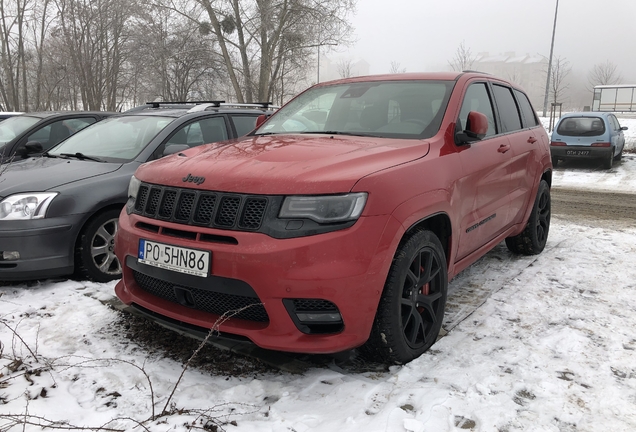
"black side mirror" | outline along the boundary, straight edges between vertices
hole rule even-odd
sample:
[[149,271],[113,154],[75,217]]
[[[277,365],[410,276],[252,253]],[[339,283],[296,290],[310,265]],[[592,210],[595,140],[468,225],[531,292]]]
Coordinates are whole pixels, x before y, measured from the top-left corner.
[[172,144],[166,146],[161,156],[165,156],[177,153],[182,151],[187,150],[191,147],[186,144]]
[[627,126],[623,126],[619,129],[622,131],[624,131],[628,130],[628,127]]
[[43,153],[43,148],[42,144],[38,141],[30,141],[25,144],[26,153],[28,154],[32,154]]
[[19,157],[23,159],[27,158],[29,155],[34,154],[43,153],[43,147],[41,143],[37,141],[30,141],[23,145],[18,146],[15,151],[15,156]]

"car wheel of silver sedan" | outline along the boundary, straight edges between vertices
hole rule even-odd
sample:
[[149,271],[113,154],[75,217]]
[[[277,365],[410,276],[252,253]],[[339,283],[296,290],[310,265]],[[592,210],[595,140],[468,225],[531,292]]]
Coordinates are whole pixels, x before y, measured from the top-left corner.
[[78,247],[76,253],[76,265],[77,271],[80,276],[96,282],[105,282],[121,278],[121,265],[114,253],[115,236],[118,229],[118,221],[120,210],[114,209],[99,214],[90,221],[83,230],[78,243]]

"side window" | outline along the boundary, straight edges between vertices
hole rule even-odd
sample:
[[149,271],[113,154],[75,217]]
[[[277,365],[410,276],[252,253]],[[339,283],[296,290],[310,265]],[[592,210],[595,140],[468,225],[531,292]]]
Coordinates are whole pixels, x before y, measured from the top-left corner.
[[158,147],[153,153],[153,159],[162,157],[166,147],[170,145],[186,145],[193,147],[208,143],[211,143],[228,139],[228,135],[224,117],[218,116],[204,119],[189,123],[178,128],[168,141]]
[[474,84],[471,84],[465,94],[458,121],[459,130],[464,130],[466,127],[469,111],[476,111],[484,114],[488,119],[488,130],[485,137],[493,136],[497,133],[492,104],[487,87],[485,83],[478,83]]
[[617,119],[614,115],[608,115],[609,118],[613,129],[617,131],[620,129],[620,125]]
[[510,88],[499,85],[493,85],[493,90],[502,124],[502,128],[503,132],[510,132],[522,129],[518,107],[514,99]]
[[254,129],[256,124],[257,116],[248,116],[242,115],[244,116],[230,116],[234,124],[238,137],[245,135],[250,132]]
[[223,117],[215,117],[213,118],[208,118],[186,124],[177,130],[166,143],[166,145],[187,145],[193,147],[206,143],[221,141],[227,139],[227,131]]
[[70,136],[82,129],[95,122],[95,118],[77,118],[75,119],[67,119],[58,121],[48,125],[45,127],[40,129],[27,137],[27,142],[34,141],[41,142],[44,151],[48,150]]
[[523,126],[530,128],[538,125],[538,123],[535,112],[530,103],[526,95],[520,91],[515,89],[513,90],[518,102],[522,113],[523,121]]

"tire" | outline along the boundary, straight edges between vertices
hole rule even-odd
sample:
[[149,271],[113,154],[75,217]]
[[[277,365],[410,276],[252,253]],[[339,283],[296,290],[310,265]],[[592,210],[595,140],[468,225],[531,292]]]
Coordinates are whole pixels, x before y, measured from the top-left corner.
[[75,256],[76,273],[79,277],[88,279],[95,282],[106,282],[121,278],[121,266],[117,258],[114,253],[114,237],[118,227],[118,221],[120,210],[114,209],[100,213],[86,224],[83,229],[78,240]]
[[545,247],[547,240],[549,231],[551,214],[551,209],[550,188],[545,180],[541,180],[530,216],[527,225],[523,232],[516,236],[506,238],[505,242],[510,251],[517,254],[528,255],[535,255],[541,253]]
[[376,314],[370,337],[361,350],[362,354],[371,360],[386,363],[404,364],[418,357],[430,348],[436,340],[442,326],[448,286],[448,277],[444,250],[437,236],[430,231],[419,230],[402,242],[393,260]]
[[554,168],[556,168],[558,165],[559,159],[555,157],[552,157],[551,159],[553,167]]
[[621,161],[623,152],[623,149],[621,149],[621,151],[614,157],[614,161]]
[[608,170],[612,168],[613,166],[614,158],[613,149],[608,156],[607,155],[603,161],[603,168]]

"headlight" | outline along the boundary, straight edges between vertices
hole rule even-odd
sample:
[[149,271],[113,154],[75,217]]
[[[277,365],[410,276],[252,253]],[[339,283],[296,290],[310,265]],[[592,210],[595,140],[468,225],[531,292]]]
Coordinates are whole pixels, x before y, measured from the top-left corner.
[[130,180],[128,190],[128,197],[131,198],[136,199],[141,183],[141,181],[139,180],[133,175]]
[[126,208],[126,212],[129,216],[133,212],[135,203],[139,189],[140,189],[141,181],[134,176],[132,176],[129,183],[128,192],[128,199],[125,208]]
[[58,192],[46,193],[32,193],[16,194],[8,197],[0,202],[0,220],[25,220],[40,219],[45,217],[47,209],[54,197],[58,195]]
[[279,216],[281,218],[306,218],[311,219],[319,223],[328,223],[348,221],[357,219],[361,214],[367,201],[367,193],[350,193],[352,194],[327,196],[290,196],[285,198]]

